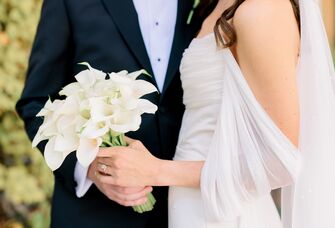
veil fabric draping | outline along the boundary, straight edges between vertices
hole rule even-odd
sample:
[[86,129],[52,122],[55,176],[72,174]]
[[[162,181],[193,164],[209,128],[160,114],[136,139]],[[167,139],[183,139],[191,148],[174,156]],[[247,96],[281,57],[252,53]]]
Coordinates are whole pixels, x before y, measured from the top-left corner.
[[[335,228],[335,98],[334,67],[329,46],[318,4],[315,0],[299,0],[301,19],[301,47],[297,78],[298,82],[300,109],[300,134],[299,147],[295,148],[287,138],[277,127],[257,101],[247,83],[241,71],[237,74],[233,72],[234,77],[226,77],[223,81],[223,95],[220,114],[202,173],[201,180],[201,191],[206,215],[208,220],[234,220],[242,214],[245,206],[259,197],[270,193],[272,189],[282,188],[282,212],[283,228]],[[230,66],[228,70],[239,68],[232,55],[227,61]]]

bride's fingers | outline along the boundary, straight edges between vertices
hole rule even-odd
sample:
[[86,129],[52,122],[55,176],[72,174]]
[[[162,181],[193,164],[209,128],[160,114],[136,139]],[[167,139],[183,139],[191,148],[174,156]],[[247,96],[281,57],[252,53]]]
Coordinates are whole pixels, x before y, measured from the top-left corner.
[[145,188],[142,190],[136,193],[128,194],[126,194],[117,190],[116,188],[112,187],[110,188],[111,192],[115,195],[115,197],[121,201],[126,202],[131,202],[140,200],[147,197],[147,194],[151,192],[152,191],[151,187]]
[[146,189],[149,191],[152,191],[152,187],[126,187],[114,186],[114,189],[120,193],[125,194],[133,194],[138,193]]
[[145,195],[139,198],[134,197],[132,198],[124,196],[115,192],[110,189],[106,191],[107,195],[106,196],[111,200],[121,205],[126,206],[135,206],[143,204],[147,201],[147,195]]
[[141,205],[147,202],[148,198],[147,197],[143,197],[143,198],[137,200],[131,201],[122,201],[118,204],[120,204],[127,207],[136,206]]
[[141,150],[145,149],[144,145],[143,144],[140,140],[136,140],[126,137],[126,142],[128,146],[128,148],[136,149]]
[[117,154],[120,153],[122,153],[125,148],[125,147],[118,146],[114,146],[112,147],[100,148],[98,153],[97,156],[98,157],[112,157]]
[[101,173],[105,175],[111,175],[110,167],[107,162],[99,162],[97,165],[97,170]]
[[142,188],[142,190],[136,193],[132,194],[128,194],[120,193],[120,189],[123,189],[115,186],[108,186],[104,185],[107,193],[108,198],[116,202],[121,205],[126,206],[135,206],[143,204],[147,201],[147,194],[152,191],[152,187],[150,187]]
[[98,160],[97,171],[104,175],[111,176],[117,176],[117,171],[118,173],[119,168],[124,167],[119,165],[119,161],[117,164],[110,158],[99,158]]
[[112,169],[108,175],[107,173],[107,175],[98,171],[95,172],[95,177],[100,183],[105,184],[118,186],[123,187],[133,187],[140,186],[134,183],[133,185],[132,183],[128,181],[123,178],[118,177],[116,174]]
[[126,136],[125,135],[125,140],[127,144],[128,145],[132,144],[135,140]]

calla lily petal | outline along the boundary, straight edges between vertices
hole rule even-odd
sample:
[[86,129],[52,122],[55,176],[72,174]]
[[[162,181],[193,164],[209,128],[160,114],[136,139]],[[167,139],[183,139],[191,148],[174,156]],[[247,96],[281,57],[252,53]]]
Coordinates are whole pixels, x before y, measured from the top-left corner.
[[61,118],[60,116],[56,122],[57,130],[58,133],[63,133],[65,128],[69,129],[69,126],[73,125],[75,120],[76,115],[62,115]]
[[41,132],[45,137],[49,138],[57,134],[58,133],[57,126],[57,122],[53,121],[52,117],[45,117],[43,124],[39,128]]
[[102,141],[100,138],[96,139],[82,138],[81,137],[78,149],[76,154],[77,156],[78,162],[84,167],[88,167],[93,161],[95,159],[100,147],[102,143]]
[[141,122],[141,116],[136,112],[138,111],[130,111],[128,112],[123,112],[117,113],[114,115],[112,123],[110,125],[111,130],[115,132],[124,133],[126,133],[130,131],[135,131],[139,129]]
[[59,93],[59,95],[64,96],[70,96],[77,95],[81,90],[82,92],[82,88],[78,82],[75,82],[71,83],[63,88]]
[[47,164],[49,168],[53,171],[54,171],[60,167],[63,162],[65,158],[63,155],[63,153],[58,151],[55,151],[54,147],[55,143],[55,137],[54,137],[50,139],[46,145],[44,152],[44,156]]
[[90,87],[94,85],[92,84],[94,84],[96,80],[95,81],[94,75],[91,74],[89,70],[85,70],[83,71],[82,71],[75,76],[76,79],[84,89],[88,89]]
[[98,80],[104,80],[106,77],[106,73],[102,71],[96,69],[92,67],[91,66],[90,64],[86,62],[83,62],[78,64],[83,65],[84,65],[88,67],[89,71],[93,73],[95,79]]
[[34,147],[32,148],[37,147],[38,144],[42,141],[47,139],[49,138],[42,134],[44,133],[39,129],[32,142],[32,147]]
[[[112,105],[107,103],[107,99],[103,97],[104,98],[93,98],[89,100],[90,104],[90,113],[92,122],[101,122],[106,121],[112,117],[114,113],[119,111],[120,109],[120,107],[119,106],[114,104]],[[113,102],[117,102],[115,100],[111,100],[111,104]]]
[[68,153],[74,151],[78,148],[79,144],[79,138],[75,131],[74,127],[72,125],[71,127],[67,127],[69,128],[61,134],[57,135],[55,138],[55,142],[54,149],[57,151],[65,152]]
[[131,78],[132,80],[136,80],[140,75],[144,74],[150,76],[148,72],[145,70],[139,70],[128,74],[127,77]]
[[82,133],[81,134],[82,137],[88,138],[92,139],[104,136],[109,130],[109,126],[104,122],[98,122],[88,121],[86,124],[84,129]]
[[139,98],[147,94],[153,93],[154,92],[158,92],[157,88],[151,83],[143,80],[136,80],[133,88],[134,92],[133,92],[135,97],[138,98]]
[[134,80],[133,81],[130,77],[129,79],[126,75],[121,75],[117,73],[113,73],[109,74],[109,80],[119,85],[122,84],[128,85],[132,83]]
[[157,106],[151,102],[145,99],[138,99],[138,104],[137,109],[141,111],[142,113],[140,114],[147,113],[154,114],[157,110]]
[[51,111],[46,108],[49,107],[52,105],[52,101],[49,99],[51,98],[49,98],[42,109],[40,111],[36,116],[37,117],[42,117],[46,115],[49,115],[47,114]]
[[128,71],[127,70],[123,70],[118,72],[115,74],[122,76],[127,76],[128,75]]

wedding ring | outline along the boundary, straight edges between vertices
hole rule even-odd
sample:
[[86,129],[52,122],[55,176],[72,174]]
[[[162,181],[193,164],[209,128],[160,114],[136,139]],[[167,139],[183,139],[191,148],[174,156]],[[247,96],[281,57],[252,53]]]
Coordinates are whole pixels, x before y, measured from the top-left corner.
[[107,174],[108,174],[107,171],[108,166],[104,164],[99,164],[100,169],[102,173]]

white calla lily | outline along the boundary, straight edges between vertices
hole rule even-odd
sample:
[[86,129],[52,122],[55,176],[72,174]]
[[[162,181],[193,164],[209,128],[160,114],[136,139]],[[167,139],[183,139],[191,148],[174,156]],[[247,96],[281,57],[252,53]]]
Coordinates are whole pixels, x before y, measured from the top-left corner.
[[133,80],[136,80],[139,76],[143,74],[151,77],[147,71],[145,70],[139,70],[128,74],[127,77]]
[[135,131],[139,129],[141,122],[141,117],[139,113],[138,113],[136,109],[135,111],[122,112],[116,113],[115,114],[111,120],[110,127],[114,132],[125,133],[132,131]]
[[60,132],[62,134],[58,134],[55,138],[55,150],[57,151],[66,152],[70,151],[70,152],[74,151],[78,148],[79,144],[79,138],[74,125],[74,121],[72,119],[72,124],[67,125],[63,126]]
[[96,79],[95,75],[90,72],[90,70],[86,70],[82,71],[75,76],[76,80],[80,83],[80,85],[83,89],[87,89],[93,86],[96,81]]
[[133,91],[134,97],[139,98],[143,96],[154,92],[158,92],[157,88],[151,83],[143,80],[136,80],[134,83]]
[[32,145],[34,147],[36,147],[41,141],[46,140],[53,136],[57,134],[57,125],[55,121],[54,120],[53,116],[57,108],[61,107],[63,103],[63,101],[57,100],[55,102],[51,102],[49,98],[44,107],[36,116],[39,117],[43,117],[43,122],[41,126],[39,128],[33,140]]
[[100,97],[98,98],[93,98],[89,99],[90,109],[91,120],[94,122],[97,122],[106,121],[112,117],[114,113],[119,111],[121,109],[116,105],[108,104],[108,97]]
[[51,137],[57,134],[58,133],[57,126],[57,122],[54,121],[52,117],[53,116],[46,116],[45,118],[44,116],[44,121],[42,125],[40,126],[39,131],[41,131],[42,134],[47,137]]
[[80,92],[84,91],[83,90],[79,83],[78,82],[75,82],[71,83],[63,88],[59,93],[59,95],[64,96],[77,96]]
[[129,98],[133,98],[133,86],[132,88],[133,83],[133,81],[130,85],[126,84],[120,84],[119,87],[119,95],[120,97],[125,99]]
[[81,133],[84,127],[88,121],[89,120],[83,117],[81,116],[83,115],[79,115],[77,116],[76,117],[74,123],[74,128],[76,133],[79,134]]
[[44,135],[42,130],[40,129],[39,129],[34,138],[32,142],[32,146],[33,148],[36,147],[37,147],[37,146],[40,142],[48,139],[48,137]]
[[84,65],[88,67],[88,70],[86,70],[82,71],[75,76],[76,79],[80,84],[83,88],[88,89],[88,88],[93,86],[96,82],[100,80],[104,80],[106,77],[106,73],[105,73],[102,71],[95,69],[85,62],[81,63],[80,64],[80,65]]
[[134,80],[128,77],[126,76],[128,75],[124,75],[116,73],[113,73],[109,74],[109,80],[116,84],[117,85],[123,85],[121,84],[130,85],[133,81],[134,83]]
[[44,106],[41,110],[36,116],[39,117],[50,116],[65,103],[64,102],[63,100],[56,100],[53,102],[49,99],[48,99]]
[[62,133],[67,130],[64,129],[69,129],[71,125],[72,125],[76,122],[75,121],[76,116],[74,115],[63,115],[59,117],[56,122],[57,132]]
[[138,105],[138,99],[136,99],[132,97],[122,97],[122,98],[118,100],[118,102],[119,100],[118,105],[121,107],[126,110],[133,110],[137,109]]
[[110,128],[110,126],[106,123],[108,122],[97,122],[89,121],[85,124],[84,129],[81,134],[81,137],[89,138],[91,139],[103,137],[106,133],[107,134]]
[[65,158],[63,155],[63,153],[55,150],[55,137],[51,137],[45,147],[44,154],[45,159],[48,166],[52,171],[54,171],[60,167],[63,162]]
[[37,117],[41,117],[46,116],[50,113],[52,105],[52,103],[51,99],[48,99],[44,106],[36,116]]
[[146,113],[153,114],[157,111],[157,106],[151,102],[145,99],[138,99],[137,102],[138,102],[137,106],[138,104],[137,108],[140,112],[140,114]]
[[114,74],[116,74],[122,76],[127,76],[128,75],[128,71],[127,70],[123,70],[121,71],[120,71]]
[[79,147],[78,147],[76,155],[79,163],[84,167],[87,167],[92,163],[96,156],[102,143],[102,139],[98,138],[95,139],[87,138],[84,137],[80,139]]

